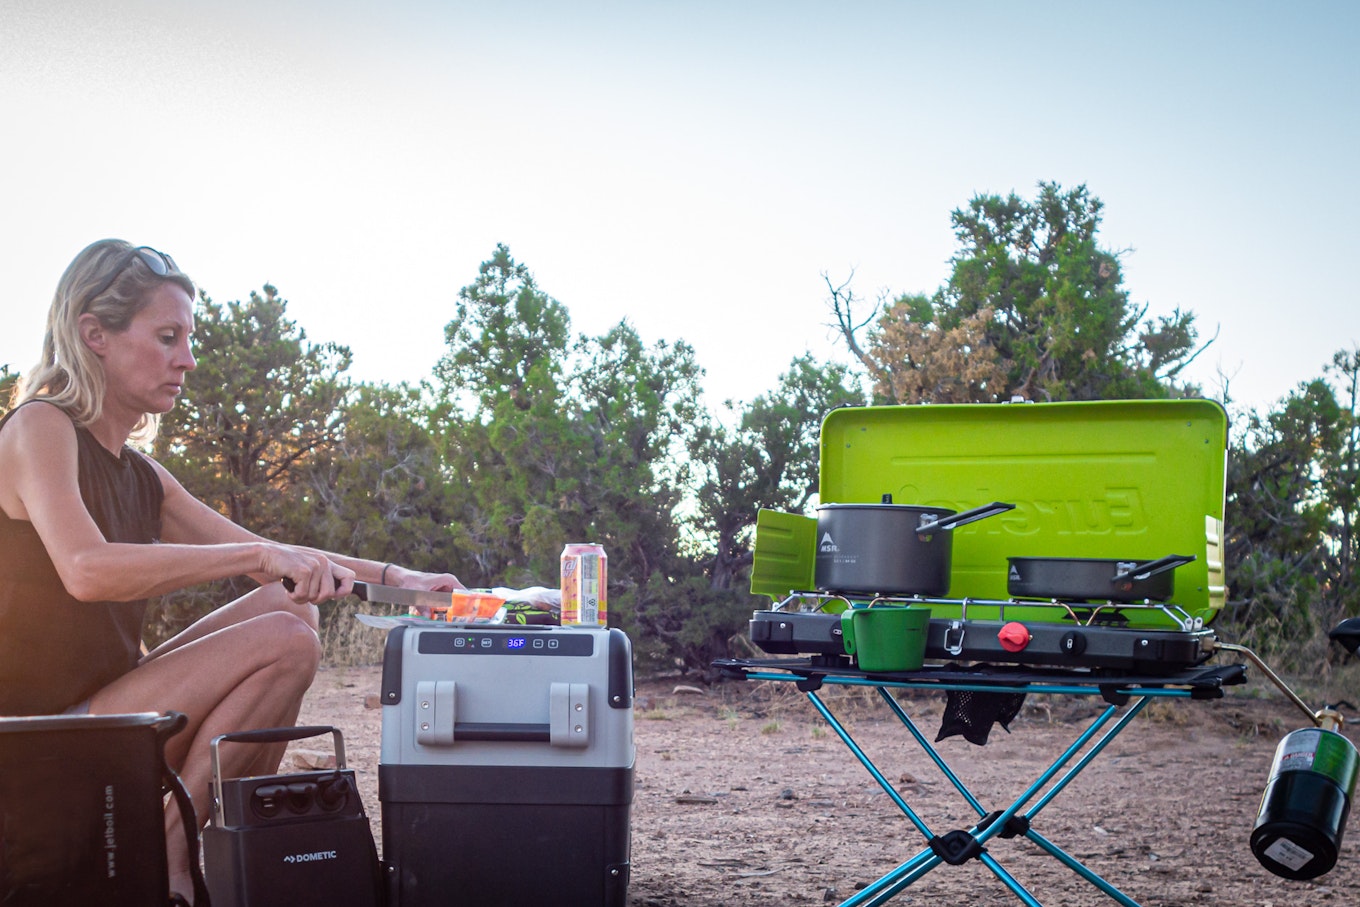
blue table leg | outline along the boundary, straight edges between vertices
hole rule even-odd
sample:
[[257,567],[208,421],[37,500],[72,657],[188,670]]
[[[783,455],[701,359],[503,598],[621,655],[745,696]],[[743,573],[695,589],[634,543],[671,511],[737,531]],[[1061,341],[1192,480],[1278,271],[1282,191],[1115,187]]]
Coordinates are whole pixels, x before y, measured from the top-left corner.
[[1026,833],[1026,837],[1052,856],[1057,859],[1078,875],[1124,907],[1139,907],[1141,906],[1092,870],[1032,829]]
[[[974,827],[967,832],[980,844],[1005,831],[1008,821],[1049,783],[1077,753],[1087,746],[1118,711],[1118,706],[1109,705],[1047,769],[1006,809],[984,828]],[[945,861],[929,846],[842,903],[839,907],[880,907]],[[925,822],[916,814],[813,690],[805,694],[818,712],[892,800],[929,842],[934,836]],[[1051,802],[1127,725],[1148,702],[1140,696],[1024,816],[1027,821]],[[986,816],[986,811],[939,754],[896,699],[881,685],[877,691],[923,750],[981,818]],[[1036,832],[1027,829],[1025,837],[1124,907],[1141,906],[1080,862]],[[984,849],[976,856],[1026,907],[1042,907],[1041,903]]]
[[980,817],[985,816],[987,812],[947,764],[917,727],[896,698],[891,695],[885,687],[879,687],[878,692],[902,724],[906,727],[918,744],[955,788],[967,801]]
[[[1026,791],[980,833],[976,825],[968,832],[980,843],[984,843],[992,837],[1003,832],[1008,821],[1060,771],[1063,766],[1093,738],[1115,713],[1117,707],[1109,706],[1050,766]],[[982,818],[987,812],[937,752],[931,743],[920,731],[900,703],[885,688],[879,687],[880,695],[926,753],[959,792]],[[1140,698],[1082,757],[1026,816],[1028,820],[1049,802],[1131,721],[1147,702]],[[1053,855],[1084,878],[1127,907],[1139,907],[1106,881],[1050,843],[1043,849],[1054,847]],[[1024,904],[1043,907],[985,850],[978,857]],[[892,894],[902,890],[911,882],[904,880],[902,884],[895,885]]]
[[[1109,706],[990,826],[979,835],[973,834],[981,843],[1003,831],[1006,823],[1033,797],[1044,788],[1071,758],[1085,747],[1117,711],[1117,706]],[[981,817],[987,814],[985,810],[957,776],[951,770],[928,739],[922,734],[897,700],[880,686],[880,693],[896,716],[907,728],[922,749]],[[1097,745],[1080,760],[1030,814],[1037,812],[1091,760],[1142,708],[1144,701],[1140,701],[1125,714]]]
[[822,701],[815,691],[808,691],[805,695],[859,762],[866,768],[877,783],[927,840],[935,836],[921,818],[917,815],[858,745]]
[[[878,907],[944,861],[928,847],[907,861],[900,865],[842,903],[839,907]],[[804,694],[836,734],[895,804],[928,841],[934,836],[930,829],[905,801],[820,698],[815,691],[808,691]]]

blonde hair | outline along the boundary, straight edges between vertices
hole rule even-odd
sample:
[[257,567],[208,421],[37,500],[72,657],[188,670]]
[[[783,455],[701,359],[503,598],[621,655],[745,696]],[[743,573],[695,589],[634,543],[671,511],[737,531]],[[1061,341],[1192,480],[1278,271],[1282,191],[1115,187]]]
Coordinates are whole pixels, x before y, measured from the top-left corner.
[[[12,408],[31,400],[47,401],[67,412],[77,425],[88,426],[101,416],[106,389],[104,372],[97,357],[84,345],[79,328],[79,318],[85,313],[94,314],[103,328],[116,334],[126,330],[135,316],[149,304],[152,292],[163,283],[172,283],[182,287],[192,300],[197,295],[193,282],[162,255],[170,269],[166,275],[157,275],[137,254],[138,249],[123,240],[107,239],[90,244],[74,258],[60,279],[49,310],[39,362],[19,379],[12,396]],[[137,440],[148,441],[155,435],[159,419],[157,414],[145,414],[132,433]]]

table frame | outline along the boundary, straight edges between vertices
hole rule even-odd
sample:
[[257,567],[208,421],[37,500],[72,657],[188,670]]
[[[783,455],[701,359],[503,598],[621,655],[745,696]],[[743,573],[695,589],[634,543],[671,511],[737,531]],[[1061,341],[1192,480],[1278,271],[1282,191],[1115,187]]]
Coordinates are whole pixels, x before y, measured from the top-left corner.
[[[1024,837],[1124,907],[1141,907],[1134,900],[1032,827],[1032,820],[1060,794],[1153,699],[1221,699],[1223,685],[1245,682],[1245,669],[1240,665],[1196,669],[1166,677],[1124,678],[1068,672],[1011,672],[976,670],[927,669],[896,675],[870,675],[849,669],[778,660],[725,660],[714,663],[727,674],[750,680],[794,683],[885,793],[927,841],[923,849],[842,903],[839,907],[879,907],[942,864],[960,865],[976,858],[1023,903],[1031,907],[1044,906],[992,856],[985,845],[994,838]],[[1019,796],[1003,809],[989,812],[954,772],[892,693],[895,689],[1086,696],[1102,696],[1106,706]],[[977,814],[979,820],[970,827],[936,835],[876,766],[818,693],[823,685],[873,687],[918,745]]]

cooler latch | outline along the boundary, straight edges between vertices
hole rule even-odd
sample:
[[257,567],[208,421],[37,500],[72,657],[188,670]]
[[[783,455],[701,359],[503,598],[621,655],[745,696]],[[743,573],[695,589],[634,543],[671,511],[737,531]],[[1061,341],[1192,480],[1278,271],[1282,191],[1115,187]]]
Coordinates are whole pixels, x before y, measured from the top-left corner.
[[550,685],[549,732],[551,745],[563,747],[587,747],[590,735],[590,710],[589,695],[590,685],[585,683],[575,683],[555,682]]
[[452,681],[423,681],[416,684],[415,718],[416,742],[422,745],[452,745],[455,740],[455,703],[456,683]]

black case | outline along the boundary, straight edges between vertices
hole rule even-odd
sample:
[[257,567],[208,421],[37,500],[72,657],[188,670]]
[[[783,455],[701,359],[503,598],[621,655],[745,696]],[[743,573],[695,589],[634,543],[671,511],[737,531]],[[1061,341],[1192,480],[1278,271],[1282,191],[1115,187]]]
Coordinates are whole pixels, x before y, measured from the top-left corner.
[[[96,716],[52,716],[0,719],[0,902],[8,907],[148,907],[169,904],[162,784],[168,773],[163,754],[165,741],[185,725],[181,714],[139,713]],[[196,825],[190,812],[186,824]]]
[[633,792],[633,770],[613,768],[547,769],[532,767],[467,766],[458,768],[435,766],[381,766],[384,855],[389,872],[388,904],[403,907],[514,907],[556,904],[589,907],[625,907],[630,879],[630,809]]
[[[338,729],[326,726],[272,729],[223,735],[213,740],[213,821],[203,831],[205,873],[213,907],[293,907],[300,904],[322,904],[328,907],[378,907],[381,902],[380,874],[373,835],[356,786],[353,772],[345,767],[343,741]],[[217,750],[220,743],[274,743],[307,738],[331,732],[335,743],[337,767],[334,771],[305,772],[222,780]]]

